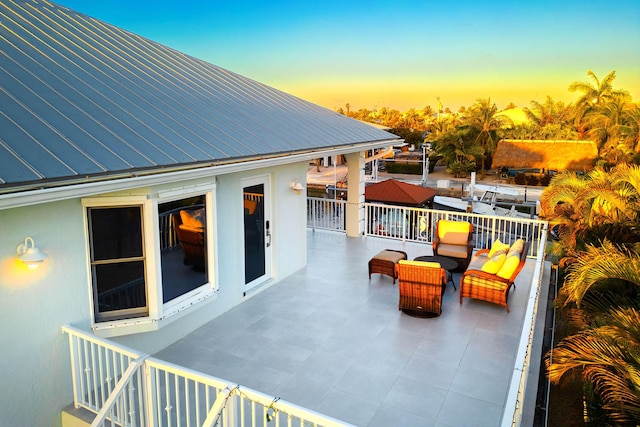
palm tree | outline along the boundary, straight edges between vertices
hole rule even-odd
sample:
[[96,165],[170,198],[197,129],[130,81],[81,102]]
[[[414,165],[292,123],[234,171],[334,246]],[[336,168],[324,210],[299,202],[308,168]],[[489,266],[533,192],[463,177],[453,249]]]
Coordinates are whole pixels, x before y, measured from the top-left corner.
[[569,110],[562,101],[555,102],[550,96],[547,96],[545,102],[541,103],[534,100],[530,102],[532,108],[525,107],[523,109],[529,120],[540,128],[550,125],[565,125],[569,117]]
[[586,251],[581,253],[569,268],[561,292],[565,298],[564,305],[574,302],[579,307],[587,291],[595,285],[604,281],[613,279],[623,281],[631,284],[640,287],[640,255],[632,249],[616,246],[607,239],[603,241],[600,247],[589,245]]
[[600,106],[617,94],[621,94],[626,93],[626,91],[614,90],[612,84],[616,76],[615,70],[612,71],[601,80],[598,78],[592,70],[588,70],[587,75],[591,77],[595,84],[592,84],[588,82],[581,82],[577,81],[570,84],[569,91],[573,92],[578,91],[583,93],[576,103],[576,105],[588,108],[595,106]]
[[481,174],[484,175],[485,169],[485,159],[487,154],[492,154],[498,142],[497,131],[510,122],[506,116],[500,115],[495,103],[493,105],[488,97],[487,99],[479,99],[468,109],[464,118],[464,123],[468,126],[476,130],[477,134],[475,141],[482,147],[482,157]]
[[600,156],[610,164],[630,161],[633,156],[634,152],[640,151],[638,128],[640,124],[640,113],[636,104],[631,103],[631,97],[627,94],[618,94],[613,96],[604,105],[585,116],[586,125],[588,129],[587,134],[591,139],[597,142],[600,149]]
[[640,356],[640,313],[634,308],[618,308],[610,311],[593,327],[566,338],[546,356],[547,374],[551,382],[557,384],[568,373],[578,371],[582,373],[583,379],[591,383],[611,421],[625,425],[638,425],[640,421]]
[[551,252],[559,257],[561,267],[571,263],[578,253],[585,250],[588,244],[598,244],[606,237],[613,241],[624,243],[640,241],[640,165],[620,164],[608,172],[601,168],[595,168],[583,177],[571,172],[556,175],[543,193],[540,201],[541,207],[541,216],[549,220],[551,228],[558,231],[558,241],[550,247]]
[[574,92],[582,92],[582,96],[577,101],[575,105],[575,124],[580,134],[583,133],[585,126],[584,119],[587,114],[600,107],[614,96],[619,95],[628,94],[628,92],[623,90],[614,90],[612,85],[616,75],[615,69],[600,80],[592,70],[588,70],[587,75],[591,77],[595,84],[587,82],[581,82],[577,81],[570,84],[569,91]]

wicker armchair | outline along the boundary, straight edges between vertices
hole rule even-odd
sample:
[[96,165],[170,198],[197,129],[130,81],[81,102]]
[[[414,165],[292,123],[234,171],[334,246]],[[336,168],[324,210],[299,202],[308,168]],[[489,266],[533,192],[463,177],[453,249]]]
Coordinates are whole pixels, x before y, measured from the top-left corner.
[[504,306],[509,314],[510,310],[507,301],[509,292],[512,286],[515,288],[514,282],[525,263],[529,248],[529,242],[524,242],[522,251],[516,256],[517,260],[512,273],[507,277],[501,277],[496,274],[492,274],[482,270],[482,266],[490,260],[487,256],[489,249],[483,249],[476,252],[468,268],[464,273],[460,281],[460,304],[462,304],[463,297],[467,297],[486,301]]
[[436,230],[434,239],[432,245],[434,255],[444,256],[455,260],[458,264],[457,270],[465,270],[469,264],[474,247],[473,240],[473,224],[469,222],[444,220],[439,220],[436,225]]
[[446,273],[443,268],[435,267],[434,263],[415,261],[407,261],[401,260],[395,266],[398,277],[399,299],[399,310],[403,310],[406,314],[428,316],[429,314],[438,316],[441,314],[442,296],[444,292],[446,284]]

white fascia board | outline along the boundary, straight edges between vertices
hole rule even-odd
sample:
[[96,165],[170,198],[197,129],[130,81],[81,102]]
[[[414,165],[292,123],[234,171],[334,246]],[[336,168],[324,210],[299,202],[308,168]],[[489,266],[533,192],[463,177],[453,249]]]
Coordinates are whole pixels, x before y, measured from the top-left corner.
[[401,140],[394,139],[339,147],[262,159],[207,166],[194,166],[188,169],[168,172],[154,171],[147,174],[143,171],[129,173],[127,178],[118,178],[109,180],[104,177],[98,177],[88,182],[65,185],[63,181],[60,186],[13,193],[0,194],[0,210],[84,197],[142,187],[174,183],[180,181],[210,177],[227,174],[312,160],[317,158],[385,147],[397,144]]

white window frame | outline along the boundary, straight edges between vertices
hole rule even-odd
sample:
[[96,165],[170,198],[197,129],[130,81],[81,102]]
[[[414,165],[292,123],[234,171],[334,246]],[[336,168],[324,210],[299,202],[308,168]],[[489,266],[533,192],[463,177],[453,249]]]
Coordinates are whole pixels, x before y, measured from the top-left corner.
[[[114,196],[94,197],[82,199],[86,248],[88,287],[92,329],[105,337],[123,335],[156,330],[180,317],[178,313],[195,306],[200,302],[216,296],[219,289],[217,269],[217,225],[215,184],[185,187],[155,193],[156,197],[142,196]],[[90,255],[91,251],[88,226],[89,222],[87,208],[130,206],[139,204],[142,208],[143,234],[145,253],[145,269],[148,316],[108,321],[96,321],[94,311],[93,282]],[[206,209],[207,249],[207,272],[208,282],[189,292],[164,304],[162,294],[162,278],[158,210],[158,204],[199,195],[204,195]]]

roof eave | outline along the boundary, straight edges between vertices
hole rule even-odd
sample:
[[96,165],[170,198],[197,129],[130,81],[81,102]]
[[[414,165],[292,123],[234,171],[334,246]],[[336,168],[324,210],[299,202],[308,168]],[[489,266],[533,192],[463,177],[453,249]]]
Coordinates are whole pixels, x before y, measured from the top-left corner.
[[352,144],[320,149],[313,149],[299,152],[285,153],[249,158],[215,161],[169,167],[162,167],[128,171],[117,174],[99,175],[82,178],[75,177],[64,180],[56,180],[13,187],[7,187],[5,194],[0,188],[0,210],[89,196],[141,187],[166,184],[178,181],[203,178],[261,168],[270,167],[312,160],[321,157],[336,155],[384,147],[404,141],[400,139],[390,139],[386,140]]

